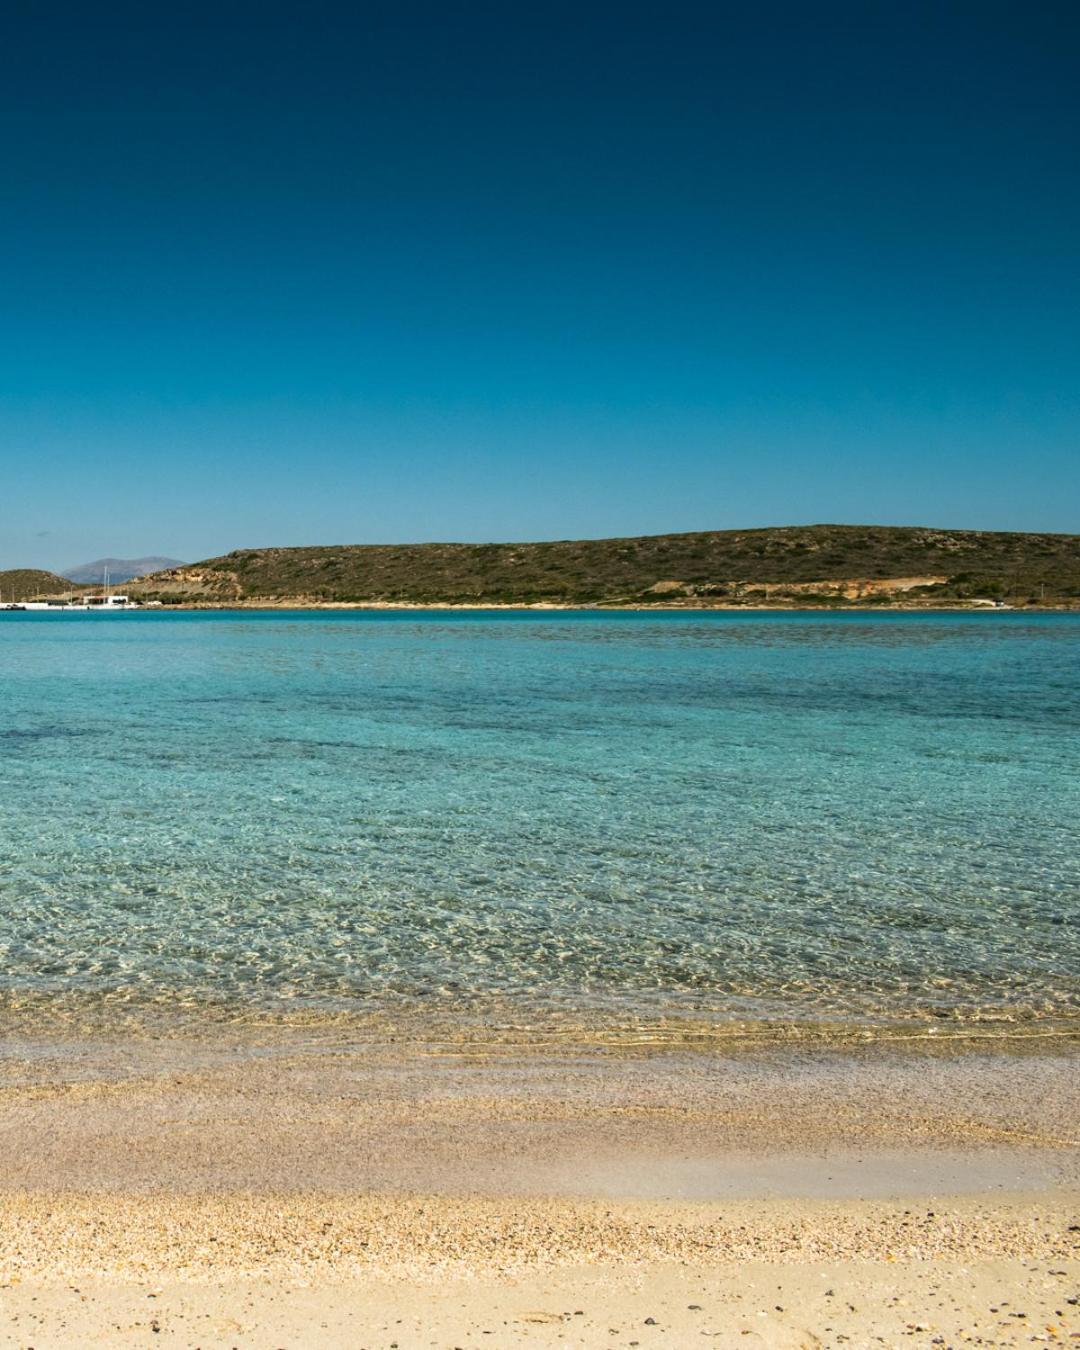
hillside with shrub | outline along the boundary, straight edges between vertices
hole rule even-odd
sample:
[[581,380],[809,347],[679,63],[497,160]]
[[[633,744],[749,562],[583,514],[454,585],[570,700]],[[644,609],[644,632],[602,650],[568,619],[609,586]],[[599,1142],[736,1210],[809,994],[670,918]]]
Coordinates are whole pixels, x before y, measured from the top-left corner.
[[62,596],[83,589],[68,579],[46,570],[36,569],[9,569],[0,571],[0,602],[5,603]]
[[239,603],[476,604],[816,604],[985,601],[1080,605],[1080,536],[896,527],[819,525],[600,539],[521,543],[441,543],[241,549],[203,562],[159,572],[130,584],[131,592],[169,602]]

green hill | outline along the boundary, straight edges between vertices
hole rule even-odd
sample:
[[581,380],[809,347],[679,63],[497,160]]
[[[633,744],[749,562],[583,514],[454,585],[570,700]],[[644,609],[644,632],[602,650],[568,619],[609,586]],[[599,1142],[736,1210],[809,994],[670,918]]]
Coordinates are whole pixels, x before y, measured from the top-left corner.
[[1011,603],[1080,603],[1080,536],[893,527],[820,525],[589,540],[524,543],[368,545],[243,549],[206,561],[157,573],[130,584],[128,590],[167,601],[511,604],[548,603],[599,604],[636,603],[716,604],[888,602],[896,597],[925,602],[1005,598]]
[[66,595],[81,588],[65,578],[45,570],[33,569],[11,569],[0,572],[0,602],[20,601]]

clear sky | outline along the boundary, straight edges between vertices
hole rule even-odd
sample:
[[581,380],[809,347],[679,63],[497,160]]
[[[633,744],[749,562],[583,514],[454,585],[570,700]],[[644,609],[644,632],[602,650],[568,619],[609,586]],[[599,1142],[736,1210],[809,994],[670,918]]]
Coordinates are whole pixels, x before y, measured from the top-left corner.
[[195,3],[7,3],[0,10],[0,565],[70,566],[98,556],[163,553],[191,560],[243,546],[401,540],[551,538],[827,521],[1080,531],[1080,10],[1075,3],[610,3]]

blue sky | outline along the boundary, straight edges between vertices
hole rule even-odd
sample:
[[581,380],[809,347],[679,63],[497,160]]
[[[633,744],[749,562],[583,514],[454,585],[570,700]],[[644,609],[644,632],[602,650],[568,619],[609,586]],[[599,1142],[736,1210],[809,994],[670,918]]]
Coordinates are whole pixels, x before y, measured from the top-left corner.
[[402,540],[547,538],[829,521],[1080,531],[1080,11],[1066,4],[652,4],[52,5],[13,0],[0,15],[0,453],[3,476],[0,564],[64,567],[104,554],[203,557],[241,546]]

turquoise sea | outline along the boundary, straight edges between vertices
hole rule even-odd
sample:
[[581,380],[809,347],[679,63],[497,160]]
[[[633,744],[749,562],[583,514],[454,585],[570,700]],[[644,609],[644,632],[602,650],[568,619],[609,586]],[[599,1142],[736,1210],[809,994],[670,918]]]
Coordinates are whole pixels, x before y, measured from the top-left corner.
[[715,614],[358,612],[222,612],[101,615],[0,614],[0,1004],[9,1016],[89,1020],[180,1012],[229,1020],[281,1014],[652,1020],[677,1016],[798,1023],[1068,1019],[1080,1006],[1080,614]]

